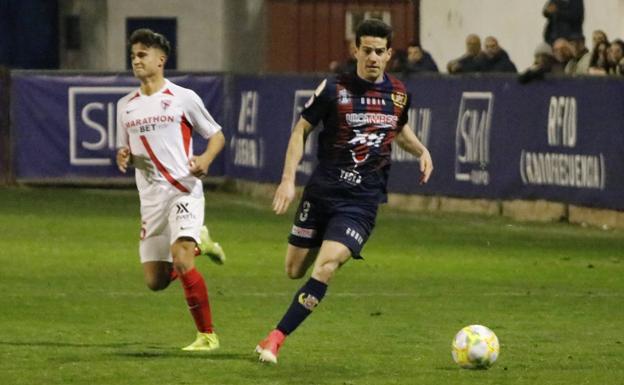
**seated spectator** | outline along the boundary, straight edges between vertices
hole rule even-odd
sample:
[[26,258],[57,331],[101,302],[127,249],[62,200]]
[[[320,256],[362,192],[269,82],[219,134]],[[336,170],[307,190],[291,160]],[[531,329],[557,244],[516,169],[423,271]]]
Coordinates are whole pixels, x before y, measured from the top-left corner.
[[480,37],[475,34],[469,34],[466,39],[466,53],[458,58],[450,61],[447,65],[448,72],[452,74],[461,73],[479,72],[483,70],[485,56],[481,50],[481,44]]
[[334,73],[355,72],[357,62],[354,56],[356,49],[354,40],[345,40],[345,53],[346,59],[342,61],[336,60],[330,61],[329,66],[329,71]]
[[527,83],[534,80],[543,79],[544,75],[552,72],[553,66],[556,61],[553,55],[551,46],[544,42],[541,42],[536,48],[534,52],[534,62],[529,68],[519,75],[518,79],[520,83]]
[[566,65],[564,70],[565,74],[572,75],[584,75],[588,74],[591,54],[585,46],[585,37],[581,34],[571,34],[569,41],[573,50],[573,56]]
[[391,57],[386,66],[388,72],[396,74],[403,74],[407,60],[407,54],[405,50],[401,49],[395,49],[392,53]]
[[406,76],[412,73],[431,72],[439,72],[437,65],[429,53],[423,49],[417,42],[412,42],[408,45],[407,52],[407,58],[404,67],[404,73]]
[[609,43],[607,36],[605,32],[601,30],[596,30],[592,32],[592,51],[598,44],[603,43]]
[[590,75],[607,75],[608,71],[609,64],[608,63],[607,53],[609,45],[608,42],[600,41],[594,47],[591,54],[589,72]]
[[620,76],[624,74],[624,43],[621,39],[617,39],[612,41],[607,51],[607,55],[608,69],[607,71],[609,75],[618,75]]
[[553,43],[552,50],[555,61],[552,68],[551,72],[555,74],[563,74],[565,68],[567,64],[574,56],[574,51],[572,46],[569,41],[564,38],[559,38]]
[[496,38],[492,36],[487,36],[484,41],[484,47],[485,61],[483,71],[486,72],[512,72],[516,73],[517,71],[516,67],[505,50],[501,48]]

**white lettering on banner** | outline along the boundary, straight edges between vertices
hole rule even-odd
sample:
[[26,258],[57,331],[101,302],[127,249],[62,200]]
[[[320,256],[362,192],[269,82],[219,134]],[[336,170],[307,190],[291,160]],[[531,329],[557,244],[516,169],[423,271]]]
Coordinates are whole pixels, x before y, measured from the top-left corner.
[[[418,138],[425,147],[429,147],[429,135],[431,124],[431,108],[411,108],[408,112],[408,125],[411,127]],[[391,156],[393,161],[406,162],[411,162],[418,161],[417,157],[407,152],[397,145],[392,145],[392,152]]]
[[115,127],[116,123],[115,114],[117,100],[132,91],[136,87],[113,87],[72,86],[68,90],[69,148],[70,165],[91,166],[107,166],[113,164],[109,154],[98,153],[105,149],[115,150]]
[[522,179],[525,184],[544,185],[584,188],[604,189],[605,176],[604,171],[604,158],[602,154],[598,156],[588,155],[553,153],[539,153],[522,151],[521,164]]
[[457,121],[456,136],[455,177],[456,181],[464,181],[479,185],[489,185],[489,173],[487,169],[489,162],[490,128],[493,111],[493,105],[494,95],[490,92],[464,92],[461,99]]
[[577,103],[575,97],[559,97],[551,96],[550,101],[548,120],[548,144],[551,146],[575,147],[577,138]]
[[257,137],[257,127],[258,106],[260,98],[257,91],[241,91],[241,105],[239,115],[237,131],[237,135],[232,135],[230,142],[230,147],[233,154],[233,161],[234,165],[244,167],[261,168],[263,165],[263,140]]
[[[589,154],[550,152],[536,152],[522,149],[520,163],[520,174],[524,184],[576,188],[584,188],[604,190],[606,185],[606,172],[604,155],[601,153],[597,154]],[[577,109],[577,101],[575,97],[563,96],[552,96],[550,99],[546,130],[547,143],[550,147],[572,149],[576,147],[578,140]]]
[[[306,175],[311,175],[314,167],[314,153],[318,136],[318,132],[322,130],[322,123],[320,123],[318,127],[309,134],[305,142],[303,158],[297,167],[297,171]],[[295,90],[291,127],[294,127],[300,117],[301,113],[307,106],[306,100],[313,103],[313,96],[318,96],[325,86],[325,81],[323,81],[316,90]]]
[[259,96],[257,91],[243,91],[241,94],[241,106],[238,125],[238,133],[243,134],[252,134],[256,133],[256,126]]

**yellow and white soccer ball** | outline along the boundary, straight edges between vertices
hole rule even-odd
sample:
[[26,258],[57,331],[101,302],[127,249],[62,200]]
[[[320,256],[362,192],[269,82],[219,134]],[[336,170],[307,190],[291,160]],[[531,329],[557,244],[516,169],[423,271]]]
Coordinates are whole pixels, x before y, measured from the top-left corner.
[[455,336],[452,342],[452,355],[455,362],[463,368],[476,369],[487,369],[497,360],[500,350],[498,338],[493,331],[486,327],[481,325],[470,325],[461,329]]

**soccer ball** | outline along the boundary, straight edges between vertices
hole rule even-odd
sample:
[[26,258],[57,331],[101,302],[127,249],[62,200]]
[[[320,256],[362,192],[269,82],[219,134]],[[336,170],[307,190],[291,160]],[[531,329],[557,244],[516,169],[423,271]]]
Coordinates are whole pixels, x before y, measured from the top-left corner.
[[463,328],[456,334],[452,342],[452,356],[455,362],[463,368],[476,369],[487,369],[497,360],[499,353],[499,342],[497,337],[491,329],[481,325],[471,325]]

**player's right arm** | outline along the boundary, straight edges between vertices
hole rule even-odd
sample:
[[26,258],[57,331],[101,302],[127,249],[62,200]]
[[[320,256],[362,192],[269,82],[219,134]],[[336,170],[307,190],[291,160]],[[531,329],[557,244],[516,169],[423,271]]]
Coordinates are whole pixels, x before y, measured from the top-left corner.
[[116,158],[116,163],[119,169],[122,173],[126,173],[129,165],[131,162],[131,152],[129,146],[129,140],[128,135],[123,125],[122,116],[127,103],[128,94],[117,102],[117,113],[116,120],[117,126],[116,145],[117,149]]
[[275,193],[272,206],[275,213],[279,215],[286,212],[290,203],[294,200],[295,194],[295,180],[297,167],[303,156],[305,141],[309,133],[313,130],[314,126],[303,118],[300,118],[293,128],[288,144],[281,181]]

